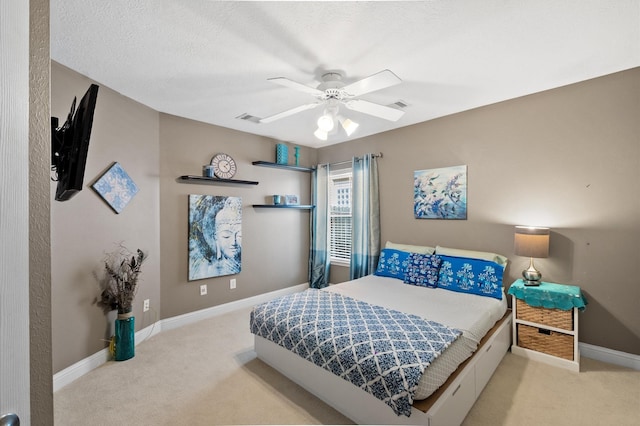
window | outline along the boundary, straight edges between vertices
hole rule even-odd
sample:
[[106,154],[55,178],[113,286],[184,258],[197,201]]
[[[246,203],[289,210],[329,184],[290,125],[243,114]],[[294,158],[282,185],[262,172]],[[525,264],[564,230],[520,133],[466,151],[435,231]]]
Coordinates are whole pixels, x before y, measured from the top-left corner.
[[349,168],[332,171],[330,172],[329,183],[330,249],[330,259],[333,264],[350,265],[352,229],[351,204],[352,176],[352,170]]

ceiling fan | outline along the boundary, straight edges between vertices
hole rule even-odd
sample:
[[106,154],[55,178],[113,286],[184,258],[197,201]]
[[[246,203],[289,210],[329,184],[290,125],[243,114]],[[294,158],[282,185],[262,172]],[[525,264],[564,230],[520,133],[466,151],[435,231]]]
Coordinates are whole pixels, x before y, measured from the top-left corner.
[[303,111],[315,108],[321,105],[325,105],[325,111],[318,121],[318,130],[314,133],[319,139],[326,140],[328,135],[337,130],[336,121],[340,123],[349,137],[358,126],[358,124],[339,115],[339,108],[342,104],[348,109],[391,121],[396,121],[403,115],[405,111],[356,98],[362,95],[399,84],[402,80],[389,70],[387,69],[347,85],[342,80],[342,75],[336,71],[329,71],[322,75],[322,82],[316,88],[299,83],[284,77],[270,78],[271,82],[309,94],[316,98],[315,102],[304,104],[259,120],[259,123],[269,123]]

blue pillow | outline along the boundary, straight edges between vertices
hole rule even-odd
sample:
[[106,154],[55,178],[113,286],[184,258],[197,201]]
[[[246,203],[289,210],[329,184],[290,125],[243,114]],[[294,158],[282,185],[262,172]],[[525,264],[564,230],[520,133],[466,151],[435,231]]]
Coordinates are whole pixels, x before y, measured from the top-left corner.
[[409,253],[408,264],[406,274],[404,279],[404,283],[420,286],[433,288],[437,287],[439,276],[439,271],[441,263],[441,257],[434,255],[430,255],[415,253]]
[[504,267],[492,261],[481,260],[462,257],[446,256],[440,256],[442,260],[439,273],[438,288],[442,288],[454,291],[461,292],[502,299],[503,294],[502,281]]
[[408,258],[410,253],[398,250],[385,248],[381,251],[377,268],[374,274],[380,276],[389,277],[404,280],[408,263]]

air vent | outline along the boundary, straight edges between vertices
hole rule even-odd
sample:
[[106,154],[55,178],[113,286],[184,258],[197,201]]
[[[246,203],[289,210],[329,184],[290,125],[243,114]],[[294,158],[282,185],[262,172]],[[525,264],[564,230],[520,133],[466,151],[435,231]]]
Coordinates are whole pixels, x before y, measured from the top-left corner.
[[242,120],[249,121],[256,123],[258,123],[260,122],[260,118],[244,113],[237,117],[235,117]]
[[390,107],[394,107],[402,109],[406,108],[408,105],[408,104],[401,100],[398,101],[389,105]]

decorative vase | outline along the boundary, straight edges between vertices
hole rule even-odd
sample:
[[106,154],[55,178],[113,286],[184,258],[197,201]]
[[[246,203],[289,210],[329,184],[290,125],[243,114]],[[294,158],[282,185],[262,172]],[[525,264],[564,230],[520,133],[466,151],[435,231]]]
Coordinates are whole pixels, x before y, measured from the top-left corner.
[[281,144],[277,144],[276,147],[276,163],[279,164],[288,164],[288,149],[287,145]]
[[203,176],[213,178],[214,176],[214,166],[210,165],[204,165],[203,168]]
[[300,147],[297,146],[293,149],[295,149],[295,165],[298,166],[300,166],[299,165]]
[[115,361],[123,361],[134,357],[135,353],[135,318],[132,314],[132,311],[127,313],[119,313],[117,318],[115,321]]

